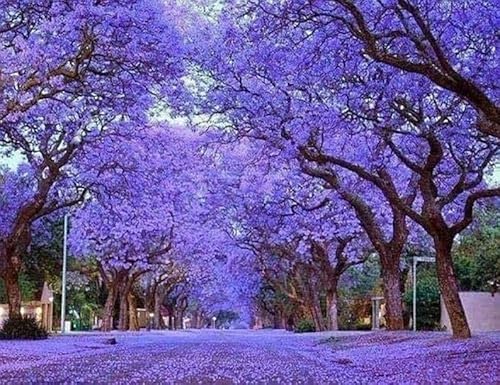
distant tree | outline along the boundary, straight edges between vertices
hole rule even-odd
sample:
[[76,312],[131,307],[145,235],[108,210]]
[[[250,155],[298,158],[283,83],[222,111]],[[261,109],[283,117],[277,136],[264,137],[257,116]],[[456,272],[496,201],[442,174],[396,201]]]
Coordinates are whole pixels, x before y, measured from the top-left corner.
[[491,291],[490,281],[500,280],[500,211],[497,207],[483,209],[472,228],[461,237],[454,250],[454,263],[457,270],[457,276],[459,284],[461,290],[468,291]]

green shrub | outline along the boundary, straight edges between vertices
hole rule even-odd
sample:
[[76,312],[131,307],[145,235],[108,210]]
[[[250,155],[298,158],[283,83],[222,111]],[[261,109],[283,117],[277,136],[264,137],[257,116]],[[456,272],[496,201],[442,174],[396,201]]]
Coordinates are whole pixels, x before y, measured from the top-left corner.
[[[417,272],[417,330],[438,330],[440,323],[440,296],[438,280],[435,271],[433,267],[419,266],[419,270]],[[404,299],[407,309],[412,309],[413,295],[413,290],[409,290],[404,294]]]
[[301,319],[297,324],[295,330],[296,333],[315,332],[315,327],[313,322],[311,321],[313,320],[305,319]]
[[0,331],[0,339],[45,339],[49,336],[46,330],[42,328],[34,318],[29,316],[22,316],[20,315],[18,316],[11,317],[4,322],[2,327]]

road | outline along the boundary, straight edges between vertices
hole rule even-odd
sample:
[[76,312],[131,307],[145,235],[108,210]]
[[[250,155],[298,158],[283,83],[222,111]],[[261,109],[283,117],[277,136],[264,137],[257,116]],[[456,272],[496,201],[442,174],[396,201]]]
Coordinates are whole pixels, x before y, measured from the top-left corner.
[[[282,331],[228,331],[203,330],[197,331],[120,333],[104,334],[79,334],[55,337],[42,341],[0,341],[0,383],[128,383],[223,384],[292,384],[417,383],[498,383],[500,379],[500,334],[494,334],[467,341],[454,341],[442,333],[372,333],[356,334],[343,332],[329,333],[295,334]],[[116,337],[117,345],[105,344],[106,338]]]

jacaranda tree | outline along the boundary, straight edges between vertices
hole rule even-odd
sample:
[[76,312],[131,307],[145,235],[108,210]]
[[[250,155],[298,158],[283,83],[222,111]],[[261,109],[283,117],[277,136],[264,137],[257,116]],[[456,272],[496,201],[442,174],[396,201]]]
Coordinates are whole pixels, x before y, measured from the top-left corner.
[[[440,54],[441,50],[429,33],[430,22],[447,31],[457,26],[446,20],[423,19],[421,7],[405,1],[382,2],[369,11],[369,3],[333,2],[310,2],[303,7],[293,2],[275,3],[237,4],[221,16],[216,26],[207,22],[198,37],[211,46],[210,57],[194,46],[193,62],[199,79],[200,112],[211,113],[210,122],[221,127],[227,136],[244,137],[266,142],[270,153],[278,153],[287,160],[295,159],[305,173],[323,180],[353,208],[381,259],[384,275],[394,277],[384,282],[389,309],[390,328],[402,328],[399,282],[399,261],[409,235],[408,218],[432,238],[437,258],[438,277],[444,301],[450,315],[455,336],[468,337],[470,333],[459,297],[451,256],[451,247],[456,236],[472,222],[474,204],[481,199],[499,195],[499,189],[485,185],[484,177],[498,158],[498,142],[496,138],[493,81],[481,69],[481,65],[494,65],[494,55],[490,49],[461,56],[463,46],[472,49],[472,41],[466,35],[461,42],[458,32],[447,51],[456,63],[466,63],[468,79],[462,78]],[[371,32],[372,24],[363,20],[376,14],[388,35]],[[465,9],[473,21],[489,8],[486,2]],[[481,31],[481,41],[487,41],[492,32],[488,27]],[[452,82],[444,82],[442,74],[447,71]]]
[[[0,273],[6,284],[11,315],[20,311],[20,296],[17,281],[23,255],[30,243],[32,225],[37,219],[82,200],[93,181],[84,180],[79,169],[94,145],[102,144],[105,137],[115,135],[129,135],[146,121],[148,110],[154,105],[156,96],[171,95],[177,92],[177,80],[181,73],[180,47],[178,35],[169,21],[168,11],[160,1],[57,1],[43,2],[21,1],[2,1],[0,20],[0,151],[3,156],[18,156],[24,165],[17,170],[17,178],[25,183],[27,188],[14,194],[5,195],[3,182],[0,186],[9,211],[2,210],[2,232],[0,236]],[[93,164],[86,164],[84,168],[88,171]],[[63,183],[64,189],[55,188]]]

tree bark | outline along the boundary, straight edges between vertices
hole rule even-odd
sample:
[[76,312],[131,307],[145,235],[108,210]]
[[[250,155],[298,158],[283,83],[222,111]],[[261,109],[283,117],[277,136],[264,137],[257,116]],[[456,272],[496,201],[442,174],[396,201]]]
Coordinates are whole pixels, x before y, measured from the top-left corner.
[[470,338],[471,334],[463,307],[459,295],[459,290],[455,275],[451,252],[453,241],[453,237],[446,237],[435,237],[434,241],[436,250],[436,262],[437,272],[441,294],[449,316],[454,338]]
[[176,313],[178,321],[179,329],[183,329],[184,327],[184,316],[188,306],[188,302],[187,297],[183,296],[177,301],[178,304]]
[[154,295],[154,307],[153,314],[154,312],[153,324],[153,328],[156,329],[161,329],[162,327],[161,307],[163,300],[162,292],[161,288],[158,287],[155,292]]
[[399,267],[399,253],[397,256],[391,255],[380,255],[382,272],[382,277],[386,310],[386,328],[389,330],[400,330],[404,329],[404,323],[402,299],[400,282],[401,278],[401,273]]
[[177,309],[175,313],[175,329],[178,330],[182,330],[183,328],[183,310],[181,309]]
[[111,283],[108,287],[108,293],[106,301],[104,306],[103,313],[103,321],[101,331],[108,331],[112,330],[113,326],[113,322],[114,308],[117,296],[117,282]]
[[193,315],[192,323],[192,327],[197,329],[201,329],[203,325],[202,324],[202,316],[201,311],[197,310],[196,310]]
[[9,317],[20,315],[22,302],[20,285],[19,282],[19,275],[22,265],[22,261],[21,257],[27,250],[30,240],[30,232],[26,231],[19,238],[19,242],[14,247],[10,246],[4,241],[0,241],[0,275],[4,282],[9,308]]
[[286,315],[281,312],[276,312],[278,313],[273,316],[273,325],[275,329],[286,329],[287,324],[287,320]]
[[19,274],[17,269],[8,269],[4,272],[3,276],[9,307],[9,317],[20,315],[21,307],[21,293],[18,278],[19,280]]
[[132,276],[124,276],[121,287],[121,290],[119,298],[120,302],[119,325],[119,330],[125,331],[129,329],[129,302],[128,298],[132,288],[132,286],[136,278],[133,274]]
[[119,316],[118,329],[122,331],[124,331],[128,330],[129,311],[128,304],[128,292],[124,286],[119,296]]
[[323,321],[323,319],[320,306],[318,301],[317,298],[313,298],[311,303],[310,306],[310,312],[316,331],[324,331],[325,329]]
[[191,314],[191,328],[196,329],[198,328],[198,310],[193,310]]
[[335,290],[331,290],[327,292],[327,301],[328,323],[328,330],[332,330],[334,331],[338,330],[338,301],[336,287]]
[[129,293],[127,300],[128,300],[129,318],[129,330],[132,331],[137,331],[140,329],[137,314],[137,300],[135,296],[131,293]]

